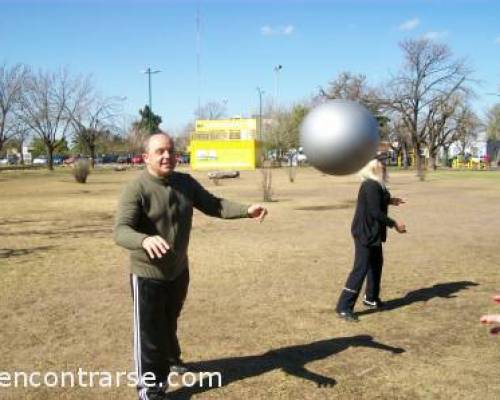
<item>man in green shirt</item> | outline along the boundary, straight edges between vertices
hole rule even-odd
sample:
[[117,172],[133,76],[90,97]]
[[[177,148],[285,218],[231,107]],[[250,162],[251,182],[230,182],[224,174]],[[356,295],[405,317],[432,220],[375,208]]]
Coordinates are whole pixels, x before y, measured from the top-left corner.
[[[180,349],[176,333],[177,323],[187,292],[189,281],[188,259],[187,254],[194,207],[208,215],[221,218],[255,218],[262,221],[267,214],[267,209],[260,205],[243,205],[216,197],[208,192],[190,175],[174,171],[176,164],[173,141],[166,133],[158,132],[147,139],[143,156],[147,167],[141,176],[126,186],[121,197],[116,217],[114,236],[116,243],[130,251],[132,294],[134,302],[134,352],[135,366],[139,381],[138,388],[139,399],[163,400],[167,398],[164,392],[168,389],[167,379],[170,372],[182,373],[186,371],[180,357]],[[147,379],[153,374],[155,379]]]

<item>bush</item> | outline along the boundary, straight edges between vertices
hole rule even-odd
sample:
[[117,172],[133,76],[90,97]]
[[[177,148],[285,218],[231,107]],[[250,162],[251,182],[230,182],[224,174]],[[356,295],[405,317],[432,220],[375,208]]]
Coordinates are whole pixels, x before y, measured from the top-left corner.
[[288,176],[289,182],[293,183],[295,180],[297,168],[297,167],[292,165],[287,168],[288,170]]
[[75,180],[79,183],[86,183],[87,178],[90,172],[90,161],[86,159],[79,159],[74,163],[73,174],[75,178]]

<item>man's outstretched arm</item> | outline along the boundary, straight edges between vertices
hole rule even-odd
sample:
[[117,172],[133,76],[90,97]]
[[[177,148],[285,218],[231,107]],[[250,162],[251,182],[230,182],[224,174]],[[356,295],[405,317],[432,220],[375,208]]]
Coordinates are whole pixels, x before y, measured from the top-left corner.
[[246,205],[238,203],[225,199],[216,197],[205,189],[200,183],[193,179],[194,190],[193,203],[194,207],[206,214],[212,216],[226,219],[241,218],[255,218],[261,222],[268,213],[267,209],[263,206],[258,204]]

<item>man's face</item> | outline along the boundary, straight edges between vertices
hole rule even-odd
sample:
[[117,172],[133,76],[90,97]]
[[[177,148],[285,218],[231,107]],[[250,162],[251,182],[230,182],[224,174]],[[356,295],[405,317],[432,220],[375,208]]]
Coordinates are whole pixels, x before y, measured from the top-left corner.
[[176,164],[176,160],[174,152],[174,145],[172,139],[162,134],[157,134],[150,138],[148,151],[142,155],[150,173],[156,176],[165,177],[169,175],[175,168]]

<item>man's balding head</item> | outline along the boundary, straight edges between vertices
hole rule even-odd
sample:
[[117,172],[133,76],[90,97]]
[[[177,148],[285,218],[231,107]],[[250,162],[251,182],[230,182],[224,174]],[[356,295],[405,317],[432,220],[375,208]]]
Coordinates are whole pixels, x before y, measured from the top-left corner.
[[158,131],[150,135],[144,140],[143,145],[144,152],[147,153],[149,152],[150,146],[152,140],[154,141],[158,140],[158,137],[164,137],[168,140],[171,141],[172,145],[174,144],[173,141],[172,137],[168,134],[162,131]]
[[174,150],[174,143],[172,138],[167,134],[163,132],[159,132],[152,135],[147,138],[144,143],[145,152],[144,152],[143,157],[150,175],[151,174],[158,177],[166,177],[175,169],[176,161]]

